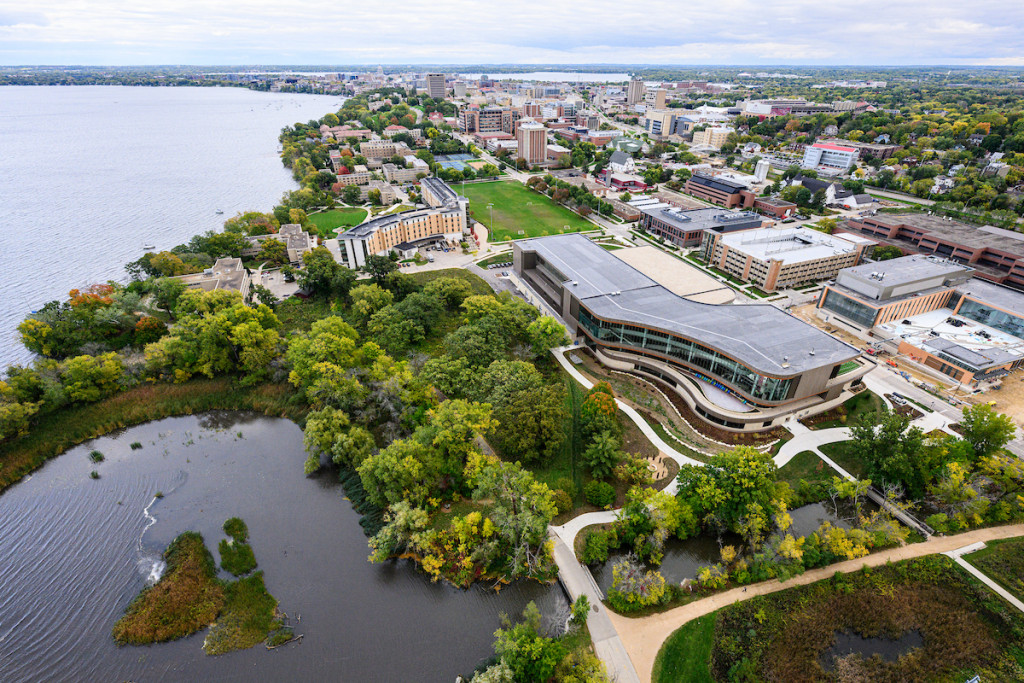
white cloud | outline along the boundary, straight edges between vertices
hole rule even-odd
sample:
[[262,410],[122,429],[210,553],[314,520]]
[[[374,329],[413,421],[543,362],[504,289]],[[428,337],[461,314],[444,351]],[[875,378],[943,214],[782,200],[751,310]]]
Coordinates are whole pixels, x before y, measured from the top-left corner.
[[716,64],[921,64],[1020,63],[1024,56],[1024,4],[995,0],[936,0],[925,5],[912,0],[868,0],[854,5],[793,0],[695,0],[685,4],[668,0],[573,0],[519,0],[513,4],[485,0],[408,0],[399,4],[330,2],[319,0],[293,5],[267,0],[247,0],[218,4],[193,0],[151,0],[130,6],[111,0],[50,0],[43,9],[31,12],[5,8],[0,0],[0,63],[193,64],[297,63],[320,64],[371,63],[587,63]]

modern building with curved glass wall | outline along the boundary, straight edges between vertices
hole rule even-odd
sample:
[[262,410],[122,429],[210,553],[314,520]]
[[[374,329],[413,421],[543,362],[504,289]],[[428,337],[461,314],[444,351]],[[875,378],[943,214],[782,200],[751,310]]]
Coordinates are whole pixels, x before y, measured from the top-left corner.
[[796,413],[801,417],[827,410],[850,395],[848,389],[874,366],[861,358],[859,350],[770,305],[717,305],[698,303],[675,294],[580,234],[522,240],[514,244],[514,264],[516,276],[553,307],[579,342],[592,349],[598,359],[610,367],[653,377],[671,386],[701,417],[732,430],[755,430],[773,427]]

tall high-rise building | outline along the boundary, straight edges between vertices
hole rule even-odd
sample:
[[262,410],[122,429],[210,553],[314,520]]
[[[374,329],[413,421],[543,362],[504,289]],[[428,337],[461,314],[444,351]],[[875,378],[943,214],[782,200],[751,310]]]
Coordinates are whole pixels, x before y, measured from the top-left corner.
[[544,125],[534,121],[521,121],[516,134],[518,146],[518,158],[524,159],[530,165],[542,163],[546,160],[547,144],[547,130]]
[[635,75],[629,82],[627,92],[627,105],[631,106],[643,102],[646,88],[642,79]]
[[466,96],[467,88],[467,84],[463,81],[455,81],[454,86],[454,93],[455,97],[461,98]]
[[430,98],[437,100],[445,99],[446,90],[445,83],[445,75],[442,73],[426,73],[427,89],[427,93]]

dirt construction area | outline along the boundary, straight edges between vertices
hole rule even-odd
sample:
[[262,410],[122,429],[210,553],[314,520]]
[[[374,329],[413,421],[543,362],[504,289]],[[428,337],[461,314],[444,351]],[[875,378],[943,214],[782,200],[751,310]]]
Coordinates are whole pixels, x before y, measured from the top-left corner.
[[[956,383],[943,381],[935,376],[921,371],[915,364],[911,364],[898,357],[883,356],[878,359],[879,363],[885,363],[890,359],[895,362],[897,370],[908,373],[917,381],[923,381],[932,387],[941,386],[943,393],[969,403],[987,403],[993,401],[996,410],[1013,418],[1019,427],[1024,431],[1024,372],[1018,370],[1004,377],[997,387],[983,387],[987,390],[975,394],[973,388],[965,387],[957,387]],[[828,332],[837,338],[861,349],[867,349],[867,343],[835,325],[824,322],[815,316],[815,304],[809,304],[791,309],[791,313],[797,317]]]

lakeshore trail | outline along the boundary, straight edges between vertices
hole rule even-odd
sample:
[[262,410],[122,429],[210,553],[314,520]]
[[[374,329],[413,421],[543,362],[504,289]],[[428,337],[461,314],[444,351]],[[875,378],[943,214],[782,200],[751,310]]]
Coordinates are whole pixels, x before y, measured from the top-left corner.
[[639,618],[625,617],[608,610],[608,614],[641,680],[650,682],[655,659],[663,643],[675,630],[692,620],[734,603],[757,596],[776,592],[826,579],[837,573],[852,573],[866,566],[872,567],[894,562],[951,551],[974,543],[1009,538],[1024,535],[1024,523],[997,527],[991,527],[943,537],[933,537],[926,541],[874,553],[865,557],[847,561],[808,571],[785,582],[770,581],[729,590],[661,613]]

